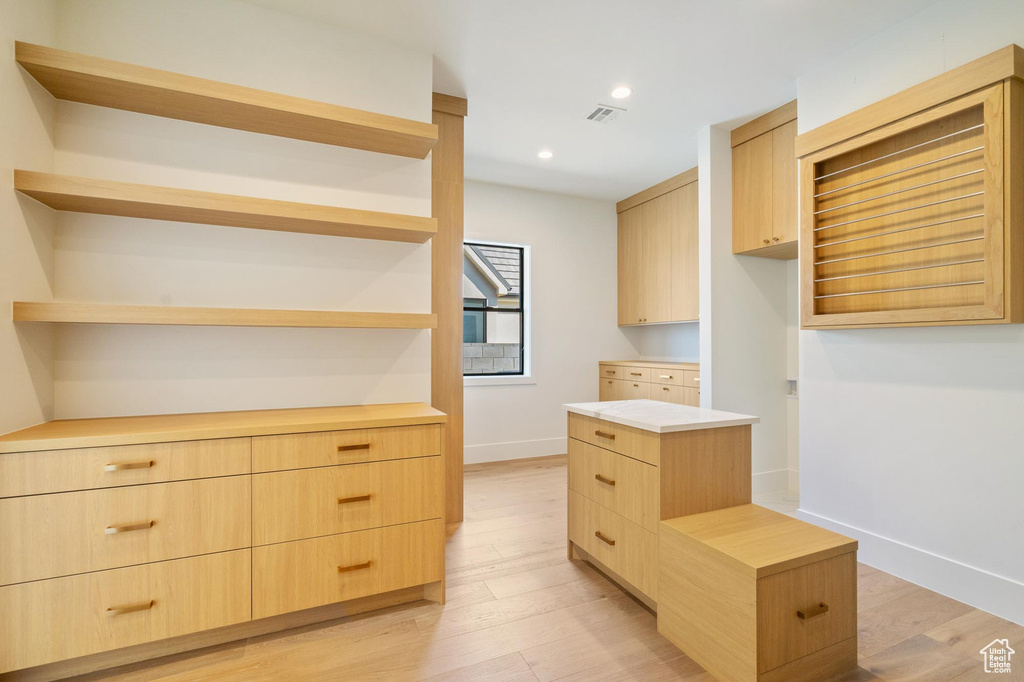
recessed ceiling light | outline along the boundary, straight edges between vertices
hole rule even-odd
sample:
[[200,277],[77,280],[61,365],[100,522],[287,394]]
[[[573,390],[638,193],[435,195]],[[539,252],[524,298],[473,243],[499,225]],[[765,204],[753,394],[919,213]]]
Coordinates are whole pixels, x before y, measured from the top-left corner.
[[545,149],[546,150],[541,150],[538,154],[539,159],[551,159],[553,156],[553,152]]
[[618,99],[622,99],[626,98],[630,96],[632,92],[632,88],[625,86],[621,86],[614,89],[611,94],[613,98]]

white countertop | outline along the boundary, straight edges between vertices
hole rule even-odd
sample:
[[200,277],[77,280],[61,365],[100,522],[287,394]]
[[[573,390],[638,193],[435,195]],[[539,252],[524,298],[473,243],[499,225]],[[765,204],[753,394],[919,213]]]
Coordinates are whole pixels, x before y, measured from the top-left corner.
[[760,422],[759,417],[715,410],[699,408],[651,400],[626,400],[567,404],[563,406],[570,412],[600,419],[614,423],[659,433],[664,433],[755,424]]

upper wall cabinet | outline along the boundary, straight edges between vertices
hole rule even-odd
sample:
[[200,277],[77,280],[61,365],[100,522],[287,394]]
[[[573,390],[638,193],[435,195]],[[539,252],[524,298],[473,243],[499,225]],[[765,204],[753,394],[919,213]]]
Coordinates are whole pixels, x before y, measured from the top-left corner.
[[733,253],[784,259],[797,259],[798,226],[797,211],[797,185],[798,171],[794,148],[797,134],[797,103],[795,100],[734,130],[732,134],[733,160]]
[[697,320],[699,315],[698,290],[698,219],[697,170],[693,169],[618,203],[618,325],[623,326]]
[[1011,46],[804,134],[798,139],[797,150],[801,157],[801,312],[803,328],[939,325],[1024,322],[1024,82],[1024,50]]

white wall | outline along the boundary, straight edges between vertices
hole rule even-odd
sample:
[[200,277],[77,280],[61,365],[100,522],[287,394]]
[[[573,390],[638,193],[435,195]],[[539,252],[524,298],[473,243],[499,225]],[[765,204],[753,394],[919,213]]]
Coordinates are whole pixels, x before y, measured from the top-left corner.
[[0,330],[0,434],[53,418],[52,363],[53,330],[41,325],[15,325],[11,319],[10,300],[51,300],[53,287],[53,238],[55,213],[16,193],[11,186],[15,167],[49,171],[53,165],[53,99],[14,61],[14,40],[48,44],[53,41],[56,23],[56,2],[49,0],[0,0],[0,42],[3,57],[0,61],[0,90],[3,94],[0,110],[0,203],[0,299],[3,303]]
[[621,328],[622,332],[639,353],[639,358],[646,359],[685,362],[699,362],[700,352],[700,334],[698,322],[649,325]]
[[530,295],[532,306],[532,377],[529,383],[494,385],[468,385],[465,389],[465,462],[478,462],[566,453],[566,415],[562,404],[598,400],[598,361],[638,357],[639,352],[616,327],[617,222],[614,203],[469,181],[465,187],[465,238],[530,245],[531,253]]
[[752,428],[752,466],[754,495],[783,491],[788,488],[787,433],[787,266],[785,261],[756,257],[736,256],[732,253],[731,178],[732,153],[729,130],[710,125],[698,133],[698,156],[701,181],[699,191],[700,265],[700,319],[701,406],[758,416],[762,421]]
[[[61,326],[56,333],[55,386],[56,416],[63,417],[421,400],[429,402],[430,336],[424,331],[105,327]],[[430,247],[198,225],[68,214],[57,219],[54,290],[57,299],[122,303],[352,310],[357,311],[430,312]],[[432,58],[429,53],[392,46],[374,38],[230,0],[61,0],[55,45],[65,49],[420,120],[431,119]],[[430,163],[70,103],[57,105],[55,169],[67,174],[422,215],[430,214]]]
[[[801,506],[806,517],[858,538],[862,561],[1009,619],[1024,623],[1024,374],[1024,327],[979,326],[800,332]],[[1016,0],[984,0],[968,3],[946,0],[828,63],[799,81],[800,127],[803,132],[1011,43],[1024,44],[1024,4]]]

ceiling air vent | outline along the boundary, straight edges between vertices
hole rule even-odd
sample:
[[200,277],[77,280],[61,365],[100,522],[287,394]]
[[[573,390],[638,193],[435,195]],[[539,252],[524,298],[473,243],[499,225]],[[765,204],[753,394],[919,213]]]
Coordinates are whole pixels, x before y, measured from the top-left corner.
[[608,123],[617,118],[620,114],[625,112],[625,109],[602,104],[600,104],[586,116],[586,120],[592,121],[598,123]]

